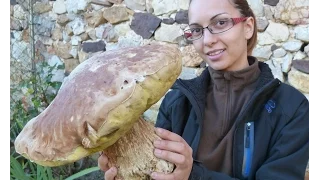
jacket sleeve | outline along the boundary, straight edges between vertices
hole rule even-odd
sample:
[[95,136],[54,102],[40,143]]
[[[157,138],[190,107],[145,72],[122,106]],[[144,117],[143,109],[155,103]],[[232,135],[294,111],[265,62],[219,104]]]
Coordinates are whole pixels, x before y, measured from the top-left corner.
[[270,150],[270,153],[267,160],[263,164],[256,172],[256,179],[269,179],[288,180],[286,179],[295,180],[303,180],[309,156],[309,104],[307,99],[304,99],[300,105],[295,112],[293,116],[288,118],[286,125],[282,129],[277,137],[277,140]]
[[168,101],[173,100],[170,98],[174,98],[170,95],[170,91],[165,97],[162,102],[159,109],[157,118],[156,122],[155,127],[158,127],[163,128],[167,130],[172,131],[171,122],[169,115],[169,108],[170,102]]

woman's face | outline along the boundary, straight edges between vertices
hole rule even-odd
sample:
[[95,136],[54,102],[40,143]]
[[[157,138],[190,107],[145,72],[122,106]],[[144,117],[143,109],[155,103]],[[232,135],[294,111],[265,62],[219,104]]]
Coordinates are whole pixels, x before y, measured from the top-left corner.
[[[208,29],[204,29],[203,36],[199,39],[193,41],[193,44],[196,50],[208,65],[215,70],[232,71],[238,71],[248,66],[247,55],[247,40],[250,39],[253,34],[254,26],[254,21],[252,16],[245,21],[237,24],[227,31],[217,34],[210,33]],[[192,0],[189,9],[189,24],[190,28],[201,27],[206,27],[213,22],[217,23],[221,18],[221,20],[229,18],[237,18],[241,17],[239,10],[234,7],[228,0]]]

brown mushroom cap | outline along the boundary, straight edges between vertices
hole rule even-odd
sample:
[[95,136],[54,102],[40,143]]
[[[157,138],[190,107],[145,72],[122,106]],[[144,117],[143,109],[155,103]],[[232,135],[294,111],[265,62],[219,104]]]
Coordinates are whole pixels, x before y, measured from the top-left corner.
[[142,113],[161,98],[173,84],[180,73],[182,68],[180,51],[172,46],[154,45],[140,46],[142,47],[120,49],[115,51],[101,53],[85,61],[75,68],[63,83],[56,97],[50,105],[40,114],[29,121],[15,140],[15,147],[16,151],[25,157],[41,165],[48,166],[58,166],[76,161],[91,154],[102,150],[113,144],[132,127]]

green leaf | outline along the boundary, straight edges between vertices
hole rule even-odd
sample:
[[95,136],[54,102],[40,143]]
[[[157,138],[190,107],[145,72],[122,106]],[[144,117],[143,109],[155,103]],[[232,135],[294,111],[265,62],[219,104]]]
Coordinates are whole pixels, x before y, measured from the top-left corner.
[[64,70],[65,68],[64,64],[60,65],[59,66],[58,64],[57,69],[61,70],[60,69]]
[[26,91],[30,94],[33,94],[34,92],[35,91],[31,88],[28,88],[28,91]]
[[52,178],[53,180],[52,169],[47,167],[47,169],[46,167],[48,178],[51,180]]
[[24,170],[20,163],[11,155],[10,156],[10,177],[16,179],[27,180],[31,180],[31,178],[25,174]]
[[57,90],[60,88],[62,83],[60,82],[52,82],[51,81],[50,86]]
[[35,108],[38,108],[39,107],[41,103],[39,99],[33,98],[32,97],[32,101]]
[[28,162],[28,166],[29,166],[31,170],[31,174],[35,175],[36,173],[36,169],[34,168],[36,168],[34,163],[33,163],[29,161]]
[[73,180],[75,179],[83,176],[93,172],[96,171],[100,170],[100,168],[98,167],[91,167],[93,168],[88,168],[81,171],[73,175],[66,178],[65,180]]

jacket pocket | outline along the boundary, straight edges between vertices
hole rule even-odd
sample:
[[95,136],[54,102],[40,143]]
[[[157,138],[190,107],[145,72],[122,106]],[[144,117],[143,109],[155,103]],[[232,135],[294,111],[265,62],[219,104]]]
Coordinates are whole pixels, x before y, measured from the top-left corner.
[[249,175],[251,170],[252,164],[253,155],[254,149],[254,122],[247,122],[246,124],[245,122],[244,133],[244,153],[242,171],[242,175],[244,178],[248,178]]

